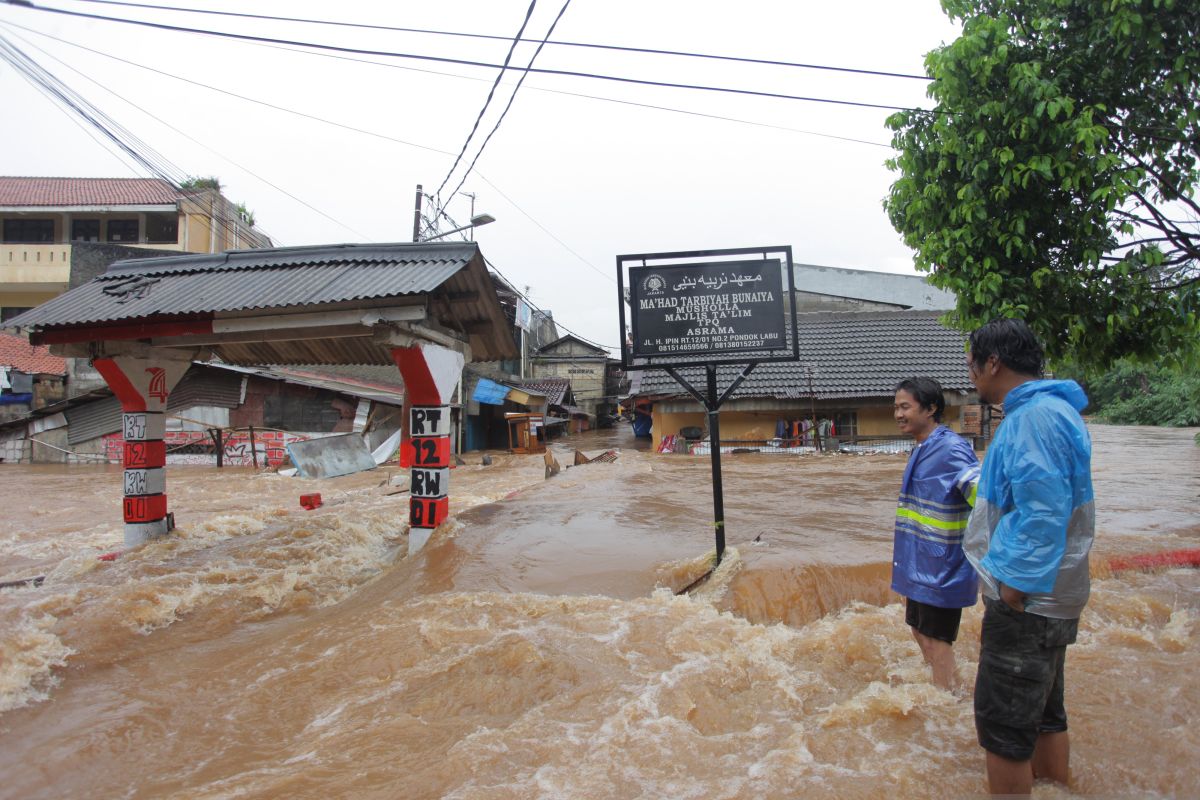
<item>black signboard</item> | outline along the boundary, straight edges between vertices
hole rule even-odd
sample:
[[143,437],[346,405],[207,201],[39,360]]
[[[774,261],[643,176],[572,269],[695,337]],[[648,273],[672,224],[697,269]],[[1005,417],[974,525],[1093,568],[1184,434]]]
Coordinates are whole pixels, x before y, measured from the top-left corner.
[[[795,360],[799,355],[794,326],[790,331],[785,320],[785,300],[793,289],[791,247],[771,247],[618,256],[618,281],[622,299],[620,310],[622,329],[628,332],[622,351],[622,364],[629,369],[654,367]],[[626,306],[630,312],[626,329]]]
[[[720,462],[721,442],[718,409],[761,362],[799,360],[795,303],[789,303],[791,326],[785,325],[785,297],[794,292],[791,247],[783,246],[617,256],[618,304],[622,338],[622,366],[628,370],[665,369],[708,413],[706,418],[713,475],[715,550],[714,569],[721,561],[725,548],[725,526]],[[717,367],[722,364],[745,364],[744,370],[721,392],[717,389]],[[706,393],[693,386],[682,370],[694,366],[704,366]],[[711,569],[682,591],[688,591],[712,573]],[[631,310],[630,327],[626,329],[626,302]]]
[[720,357],[736,354],[760,355],[787,348],[781,262],[777,259],[691,263],[666,266],[633,267],[629,270],[633,357],[677,356],[702,354]]

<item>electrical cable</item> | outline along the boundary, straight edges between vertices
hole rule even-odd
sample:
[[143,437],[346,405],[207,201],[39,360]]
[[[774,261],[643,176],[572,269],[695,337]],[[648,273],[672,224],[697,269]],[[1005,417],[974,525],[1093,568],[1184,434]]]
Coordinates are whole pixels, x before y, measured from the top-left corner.
[[[892,145],[850,137],[795,128],[784,126],[666,106],[543,87],[531,86],[526,90],[580,98],[723,121],[872,146],[892,150]],[[472,81],[487,81],[488,79],[435,70],[430,70],[328,53],[322,53],[270,44],[250,43],[255,46],[281,50],[316,57],[339,60],[391,69],[396,69]]]
[[[471,173],[487,145],[504,120],[525,80],[529,73],[527,71],[522,73],[516,85],[510,95],[506,105],[493,127],[477,151],[473,159],[454,190],[448,197],[452,198],[461,189],[467,178]],[[546,33],[546,39],[550,36],[570,4],[571,0],[566,0]],[[530,59],[527,66],[531,67],[545,45],[545,39],[543,39]]]
[[[296,46],[336,52],[448,63],[492,69],[499,69],[501,65],[462,59],[353,48],[184,27],[146,21],[92,14],[42,6],[36,6],[26,0],[7,0],[7,4],[15,7],[68,16],[146,27],[154,29],[203,35],[249,42],[261,42]],[[512,70],[524,70],[532,73],[601,80],[635,85],[701,91],[804,102],[810,102],[893,111],[908,111],[922,113],[944,113],[937,110],[885,104],[798,95],[783,93],[652,80],[566,70],[508,66]]]
[[[769,66],[776,66],[928,81],[933,80],[929,76],[912,74],[753,58],[691,52],[565,41],[545,40],[546,44],[554,46],[596,49],[611,51],[705,59]],[[492,35],[334,21],[252,14],[204,9],[132,3],[118,0],[75,0],[82,2],[166,11],[170,11],[285,22],[292,22],[393,32],[414,33],[453,37],[508,41],[510,37]],[[521,42],[537,41],[533,40],[517,39]]]
[[[451,156],[451,152],[381,135],[289,109],[186,78],[100,51],[6,20],[4,24],[122,63],[249,102],[356,132],[384,138],[390,141]],[[528,90],[562,95],[736,123],[888,149],[892,149],[891,145],[860,139],[696,111],[562,90],[531,86]],[[339,60],[391,69],[397,69],[473,81],[483,81],[487,79],[350,57],[271,44],[251,43],[258,46],[316,57]]]
[[[51,73],[5,38],[0,35],[0,57],[11,65],[46,96],[76,114],[131,157],[154,177],[165,182],[177,191],[183,194],[182,184],[188,179],[185,173],[153,148]],[[215,231],[219,225],[226,241],[236,240],[241,234],[236,222],[213,209],[207,222],[210,232]]]
[[[528,296],[516,289],[512,281],[500,271],[492,261],[485,256],[484,260],[485,264],[504,280],[511,292],[521,298],[535,310],[553,319],[551,315],[536,305]],[[554,320],[555,326],[561,328],[582,341],[607,351],[620,350],[620,348],[598,343],[576,332]]]
[[433,195],[440,197],[441,191],[445,186],[464,155],[482,120],[494,96],[506,69],[508,68],[518,43],[535,9],[537,0],[531,0],[524,19],[517,34],[513,39],[509,49],[484,102],[468,135],[447,174]]
[[[353,132],[412,147],[445,155],[453,155],[450,151],[427,146],[298,111],[186,78],[100,51],[11,22],[6,24],[93,54],[241,100]],[[615,284],[615,280],[611,275],[595,266],[554,234],[484,174],[476,171],[475,175],[485,182],[539,229],[588,268]],[[587,95],[576,96],[667,111],[775,128],[780,127],[755,122],[711,115],[684,110]],[[887,148],[891,146],[833,135],[786,128],[779,129]],[[408,69],[412,68],[319,53],[309,53],[323,57],[348,60],[392,68]],[[533,90],[576,95],[572,93],[531,86]],[[423,219],[427,231],[432,232],[432,225]],[[464,76],[453,76],[473,80],[481,80]],[[433,198],[426,194],[426,198],[432,204]],[[292,52],[306,52],[285,48]]]
[[263,183],[368,242],[371,238],[338,220],[242,165],[236,162],[148,111],[122,95],[117,93],[23,37],[13,34],[18,39],[80,76],[181,136],[196,144],[221,158],[230,164]]
[[[448,151],[420,145],[383,134],[347,125],[224,90],[118,57],[10,22],[3,23],[103,57],[143,69],[248,102],[264,106],[279,111],[384,140],[446,155],[453,155]],[[484,181],[536,226],[590,269],[601,275],[611,282],[616,283],[612,277],[593,265],[544,226],[481,172],[476,172],[477,177]],[[424,196],[432,202],[428,194]]]

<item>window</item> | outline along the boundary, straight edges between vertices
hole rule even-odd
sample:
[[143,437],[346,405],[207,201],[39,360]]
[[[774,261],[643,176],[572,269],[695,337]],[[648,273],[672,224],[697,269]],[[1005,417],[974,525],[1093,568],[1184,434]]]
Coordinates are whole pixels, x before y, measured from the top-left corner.
[[36,219],[10,218],[3,221],[3,239],[5,243],[50,243],[54,241],[54,219]]
[[178,216],[174,214],[146,214],[146,241],[150,243],[176,243],[178,239]]
[[72,230],[71,237],[72,241],[100,242],[100,219],[76,219],[72,221]]
[[138,221],[134,219],[132,220],[109,220],[107,223],[107,242],[138,243]]
[[5,306],[0,308],[0,322],[4,322],[9,320],[26,311],[30,310],[30,307],[21,307]]
[[857,427],[857,416],[856,412],[838,412],[833,415],[835,434],[839,439],[855,438],[858,434]]

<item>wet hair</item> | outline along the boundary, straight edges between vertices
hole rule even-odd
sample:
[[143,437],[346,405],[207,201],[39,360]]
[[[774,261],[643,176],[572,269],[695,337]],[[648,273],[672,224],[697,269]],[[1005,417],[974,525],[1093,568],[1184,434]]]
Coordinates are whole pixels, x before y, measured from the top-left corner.
[[894,392],[906,391],[914,398],[922,409],[933,410],[933,421],[940,423],[945,407],[945,400],[942,387],[936,380],[926,377],[910,377],[899,382],[895,387]]
[[1040,377],[1044,368],[1044,353],[1041,345],[1027,324],[1021,319],[999,318],[991,321],[971,333],[969,341],[972,361],[980,367],[994,354],[1000,362],[1013,371],[1022,375]]

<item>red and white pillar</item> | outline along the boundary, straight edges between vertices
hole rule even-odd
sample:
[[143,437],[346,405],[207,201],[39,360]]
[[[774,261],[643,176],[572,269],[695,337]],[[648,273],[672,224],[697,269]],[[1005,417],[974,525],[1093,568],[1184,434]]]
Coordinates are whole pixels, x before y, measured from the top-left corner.
[[168,395],[190,366],[190,361],[118,356],[96,359],[93,364],[117,397],[123,408],[124,464],[124,541],[127,548],[168,533],[173,527],[173,521],[168,513],[165,486],[165,408]]
[[420,346],[392,349],[392,357],[400,370],[405,386],[408,411],[408,435],[402,439],[402,460],[411,464],[410,483],[410,507],[409,554],[416,552],[426,544],[434,529],[448,518],[449,506],[448,494],[451,452],[450,399],[461,376],[464,360],[463,354],[437,345],[425,344]]

